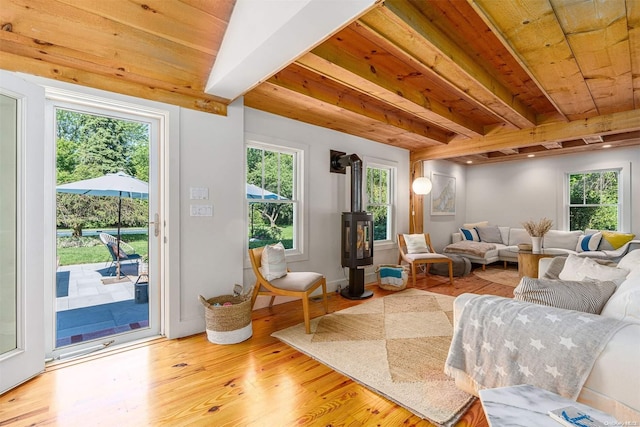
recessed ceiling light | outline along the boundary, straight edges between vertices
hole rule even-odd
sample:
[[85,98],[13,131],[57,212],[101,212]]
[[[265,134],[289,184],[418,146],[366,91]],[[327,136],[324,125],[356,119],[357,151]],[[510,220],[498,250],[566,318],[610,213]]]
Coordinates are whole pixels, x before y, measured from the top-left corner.
[[471,160],[467,160],[466,162],[467,164],[471,164],[474,162]]
[[527,155],[528,158],[532,158],[535,157],[535,154],[531,154]]
[[612,145],[610,144],[606,144],[601,147],[603,148],[611,148]]

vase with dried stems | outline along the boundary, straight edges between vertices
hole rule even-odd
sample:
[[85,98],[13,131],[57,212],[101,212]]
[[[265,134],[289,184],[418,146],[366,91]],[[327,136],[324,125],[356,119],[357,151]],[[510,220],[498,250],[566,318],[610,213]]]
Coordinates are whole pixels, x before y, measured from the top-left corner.
[[522,223],[523,227],[531,237],[532,243],[532,252],[540,252],[542,247],[542,239],[546,233],[550,230],[554,222],[546,217],[537,222],[532,220],[526,221]]

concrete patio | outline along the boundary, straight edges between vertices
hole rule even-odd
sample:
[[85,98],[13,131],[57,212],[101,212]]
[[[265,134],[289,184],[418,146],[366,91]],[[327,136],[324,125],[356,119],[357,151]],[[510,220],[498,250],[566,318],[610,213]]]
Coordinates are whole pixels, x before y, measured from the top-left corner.
[[134,283],[138,276],[123,276],[123,280],[117,283],[105,284],[103,282],[104,276],[97,270],[102,270],[109,266],[110,263],[97,263],[95,264],[86,264],[62,266],[57,269],[58,273],[65,272],[69,272],[68,283],[68,296],[56,297],[56,312],[134,299]]

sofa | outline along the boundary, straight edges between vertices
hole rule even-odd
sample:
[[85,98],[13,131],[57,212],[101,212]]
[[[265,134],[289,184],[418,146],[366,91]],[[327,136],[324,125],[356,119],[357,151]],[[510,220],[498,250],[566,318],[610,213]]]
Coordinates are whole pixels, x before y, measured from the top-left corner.
[[[569,331],[583,323],[598,321],[605,321],[618,325],[596,351],[590,352],[596,358],[586,369],[582,382],[570,375],[558,377],[566,384],[575,384],[576,394],[568,397],[613,415],[621,422],[640,422],[640,339],[640,250],[634,250],[625,255],[615,267],[601,266],[615,272],[622,279],[610,280],[591,280],[587,276],[573,288],[582,291],[581,285],[610,287],[612,293],[602,303],[601,311],[588,313],[555,306],[552,302],[544,304],[493,296],[480,296],[466,293],[458,296],[454,303],[454,337],[449,354],[455,354],[456,334],[463,330],[464,320],[475,324],[471,334],[482,335],[482,339],[508,342],[517,335],[532,345],[542,345],[534,339],[536,326],[532,323],[523,328],[517,328],[518,321],[504,324],[500,333],[506,336],[498,339],[490,328],[494,327],[495,317],[487,316],[469,321],[483,302],[495,305],[499,302],[511,303],[526,311],[532,320],[536,313],[546,311],[545,318],[551,319],[574,315],[571,322],[556,322],[568,339],[573,337]],[[496,370],[500,364],[497,360],[501,343],[493,342],[493,351],[480,354],[484,348],[477,350],[478,356],[466,356],[474,359],[472,363],[467,361],[467,370],[449,366],[453,363],[448,358],[445,372],[454,379],[458,388],[477,396],[480,389],[485,388],[480,382],[491,383],[491,379],[479,381],[475,371],[486,362]],[[540,259],[538,282],[552,281],[555,285],[546,289],[554,292],[558,285],[566,283],[558,277],[564,273],[570,260],[584,260],[572,255],[566,257],[546,258]],[[540,354],[558,359],[569,359],[569,350],[555,353],[552,348],[543,348]],[[523,381],[534,385],[554,364],[545,361],[544,368],[534,371],[531,381]],[[516,370],[521,369],[518,352],[509,353],[510,369]],[[562,269],[550,272],[549,266],[560,264]],[[589,340],[592,333],[591,324],[585,328]],[[594,265],[595,260],[585,260],[585,264],[590,263]],[[541,331],[542,337],[553,332]],[[499,376],[494,371],[487,376]],[[578,271],[592,271],[585,267]],[[518,288],[528,279],[523,278]],[[481,363],[478,358],[486,358]],[[547,301],[556,301],[553,297]],[[517,384],[501,384],[505,386]]]
[[[465,224],[456,232],[452,233],[452,243],[444,248],[443,253],[448,254],[455,254],[465,257],[473,263],[482,265],[483,269],[489,264],[500,261],[505,262],[518,262],[518,255],[516,251],[519,244],[526,243],[531,244],[531,238],[524,228],[517,228],[491,225],[487,222],[480,222],[471,224]],[[588,257],[616,261],[620,259],[630,250],[640,249],[640,240],[631,240],[636,236],[632,234],[609,232],[591,229],[583,231],[571,231],[551,230],[544,236],[541,248],[559,250],[568,254],[575,254]],[[611,240],[622,237],[627,241],[616,247],[603,237],[603,233],[613,236]]]

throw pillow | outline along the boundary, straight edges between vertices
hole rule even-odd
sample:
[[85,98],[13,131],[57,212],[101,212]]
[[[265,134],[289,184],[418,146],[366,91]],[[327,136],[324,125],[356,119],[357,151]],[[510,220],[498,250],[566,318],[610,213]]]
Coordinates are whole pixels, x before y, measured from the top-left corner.
[[480,241],[488,243],[497,243],[502,244],[503,242],[501,232],[497,226],[483,226],[481,227],[476,227],[476,230],[479,237]]
[[567,249],[573,251],[576,249],[579,237],[583,235],[583,231],[570,231],[550,230],[544,235],[543,240],[543,248]]
[[610,299],[602,310],[601,315],[609,317],[636,323],[640,323],[640,277],[636,277],[631,279],[629,277],[618,289]]
[[553,257],[549,263],[548,267],[544,274],[541,278],[546,279],[559,280],[559,275],[562,271],[567,258],[563,256],[556,256],[558,257]]
[[461,234],[462,238],[462,240],[469,241],[475,241],[479,243],[480,239],[477,232],[475,228],[460,228],[459,230]]
[[463,228],[472,229],[476,227],[488,226],[490,222],[486,221],[479,221],[481,222],[471,223],[467,223],[463,224]]
[[579,237],[578,242],[576,249],[577,252],[591,251],[595,251],[598,249],[602,236],[602,232],[597,232],[593,234],[583,235]]
[[407,253],[411,254],[416,253],[430,253],[429,249],[426,243],[425,234],[403,234],[405,241],[407,249]]
[[634,239],[635,234],[625,233],[621,233],[609,231],[602,231],[603,238],[600,250],[614,250],[618,249],[623,246],[630,241]]
[[616,289],[616,284],[610,281],[570,281],[539,279],[523,277],[518,285],[514,290],[514,299],[537,304],[590,313],[599,314]]
[[287,274],[287,270],[285,254],[285,249],[282,243],[280,242],[272,245],[268,245],[264,247],[262,254],[260,271],[267,281],[283,277]]
[[638,266],[640,266],[640,250],[633,250],[625,255],[622,259],[618,262],[617,267],[631,271],[635,269]]
[[597,281],[615,281],[619,283],[625,279],[629,271],[625,269],[603,265],[587,257],[582,257],[572,254],[568,256],[564,266],[559,275],[559,279],[564,280],[575,280],[579,281],[583,280],[587,277]]

